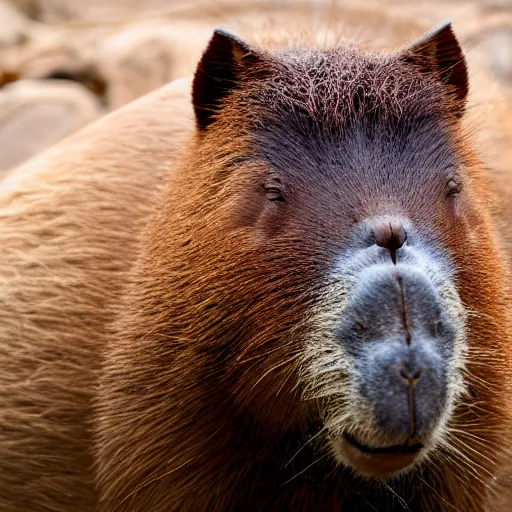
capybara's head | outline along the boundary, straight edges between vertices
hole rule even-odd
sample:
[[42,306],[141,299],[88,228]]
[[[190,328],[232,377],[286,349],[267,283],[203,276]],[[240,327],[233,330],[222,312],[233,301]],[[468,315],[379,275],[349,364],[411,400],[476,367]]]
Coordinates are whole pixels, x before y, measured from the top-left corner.
[[[157,340],[146,363],[163,402],[173,396],[169,430],[179,414],[187,415],[193,437],[200,431],[206,440],[201,452],[220,449],[227,431],[240,426],[237,455],[252,435],[282,437],[288,432],[304,431],[304,439],[346,471],[380,480],[408,473],[433,482],[426,472],[446,472],[446,478],[485,480],[496,462],[502,433],[506,323],[502,269],[487,211],[486,185],[464,124],[468,81],[465,59],[449,24],[438,27],[412,45],[393,53],[362,51],[356,45],[327,50],[300,47],[270,52],[253,47],[226,32],[216,31],[198,67],[192,88],[197,134],[169,179],[162,205],[146,239],[147,247],[137,269],[139,317],[145,317],[139,338]],[[148,352],[145,344],[131,343],[130,351]]]
[[486,343],[471,330],[467,312],[481,310],[493,275],[484,256],[490,243],[472,179],[474,163],[459,125],[469,86],[464,58],[449,25],[430,32],[411,48],[389,55],[366,53],[351,47],[326,51],[296,49],[270,55],[254,49],[226,33],[216,32],[195,76],[194,95],[198,132],[194,163],[202,172],[188,171],[194,207],[187,209],[190,242],[186,253],[201,251],[200,261],[191,260],[201,271],[194,293],[209,310],[200,325],[208,334],[208,347],[222,357],[235,399],[258,419],[281,428],[317,416],[333,456],[361,473],[384,477],[407,469],[450,441],[450,425],[456,423],[457,411],[472,387],[465,375],[469,348]]

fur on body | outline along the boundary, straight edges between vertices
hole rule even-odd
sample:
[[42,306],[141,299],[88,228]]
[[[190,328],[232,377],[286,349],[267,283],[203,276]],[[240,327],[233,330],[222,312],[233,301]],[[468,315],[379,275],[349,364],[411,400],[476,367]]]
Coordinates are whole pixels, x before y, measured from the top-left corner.
[[[98,122],[19,169],[0,184],[0,452],[0,511],[90,512],[96,509],[97,497],[94,482],[92,443],[92,405],[101,353],[107,343],[107,325],[113,318],[112,304],[118,297],[138,248],[137,235],[153,206],[153,200],[190,124],[187,84],[175,83]],[[164,117],[158,114],[163,111],[172,112]]]

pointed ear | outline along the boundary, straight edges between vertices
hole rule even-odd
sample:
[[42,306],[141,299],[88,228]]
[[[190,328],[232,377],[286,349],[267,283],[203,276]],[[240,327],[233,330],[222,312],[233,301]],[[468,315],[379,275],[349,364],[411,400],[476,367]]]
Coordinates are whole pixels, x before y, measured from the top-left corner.
[[244,69],[261,61],[261,56],[245,42],[224,30],[216,29],[197,67],[193,82],[192,97],[197,126],[200,131],[205,130],[214,120],[223,99],[240,84],[240,74]]
[[469,88],[466,62],[461,48],[452,29],[450,21],[436,26],[426,33],[417,41],[401,52],[404,60],[420,68],[423,72],[437,75],[442,83],[450,87],[455,100],[455,113],[459,118],[463,113]]

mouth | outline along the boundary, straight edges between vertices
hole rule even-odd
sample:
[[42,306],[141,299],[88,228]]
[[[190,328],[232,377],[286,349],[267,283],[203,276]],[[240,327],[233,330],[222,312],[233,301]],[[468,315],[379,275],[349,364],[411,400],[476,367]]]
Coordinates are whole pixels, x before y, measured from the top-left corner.
[[421,443],[409,443],[398,445],[382,447],[372,447],[365,445],[349,434],[343,434],[341,450],[344,456],[349,461],[350,465],[361,472],[375,477],[384,478],[390,477],[404,470],[415,462],[424,447]]

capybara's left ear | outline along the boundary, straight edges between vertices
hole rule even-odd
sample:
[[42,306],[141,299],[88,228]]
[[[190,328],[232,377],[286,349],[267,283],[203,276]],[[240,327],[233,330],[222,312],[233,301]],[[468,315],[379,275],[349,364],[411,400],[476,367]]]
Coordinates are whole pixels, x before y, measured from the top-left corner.
[[418,40],[401,51],[400,55],[406,61],[418,67],[423,72],[436,75],[443,84],[449,87],[454,101],[454,113],[459,117],[463,114],[469,88],[467,67],[464,55],[449,21],[436,26],[426,33]]
[[252,66],[256,66],[263,60],[259,52],[237,37],[224,30],[216,29],[196,69],[193,84],[192,97],[197,127],[200,131],[204,130],[215,120],[223,100],[231,91],[239,85],[240,73],[243,69]]

